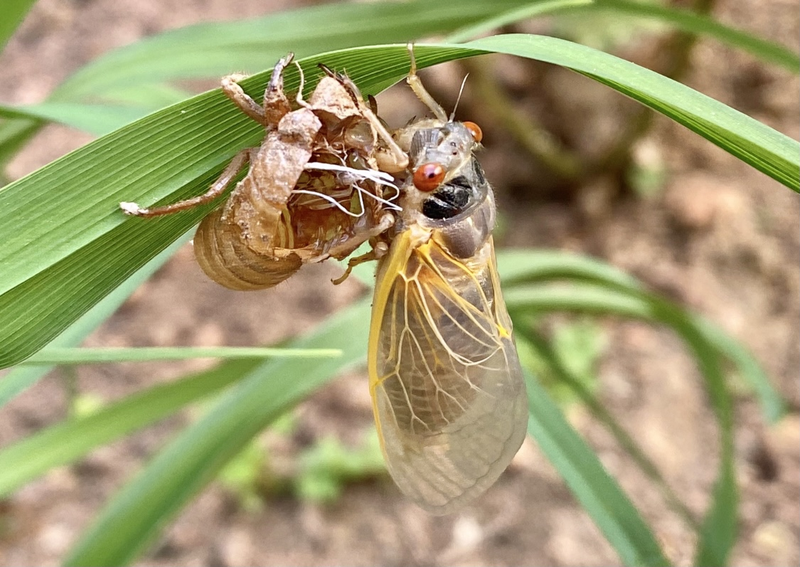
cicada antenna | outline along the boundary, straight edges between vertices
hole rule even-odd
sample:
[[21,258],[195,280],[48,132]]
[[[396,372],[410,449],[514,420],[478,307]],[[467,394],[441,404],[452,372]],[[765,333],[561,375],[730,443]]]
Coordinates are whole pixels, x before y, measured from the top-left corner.
[[470,74],[466,74],[461,84],[459,91],[458,96],[451,114],[449,120],[451,122],[454,120],[456,112],[462,96],[465,86],[467,80]]
[[334,71],[329,67],[323,63],[318,63],[317,65],[319,69],[323,71],[327,76],[334,78],[336,77],[336,72]]

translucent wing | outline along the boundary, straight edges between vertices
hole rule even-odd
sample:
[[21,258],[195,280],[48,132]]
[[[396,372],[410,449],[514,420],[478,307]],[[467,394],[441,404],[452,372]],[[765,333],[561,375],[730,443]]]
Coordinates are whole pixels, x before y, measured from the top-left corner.
[[492,239],[488,240],[474,257],[464,260],[453,259],[434,238],[420,244],[412,231],[404,231],[394,239],[388,256],[380,266],[374,301],[369,351],[370,384],[376,421],[389,471],[401,490],[429,512],[440,514],[448,513],[477,497],[496,481],[512,459],[526,435],[527,401],[518,358],[511,336],[511,324],[499,289]]

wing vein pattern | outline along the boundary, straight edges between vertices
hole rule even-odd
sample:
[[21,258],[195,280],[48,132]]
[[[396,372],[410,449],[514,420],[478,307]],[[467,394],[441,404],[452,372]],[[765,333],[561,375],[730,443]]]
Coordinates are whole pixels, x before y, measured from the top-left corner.
[[527,403],[517,354],[511,336],[511,324],[499,288],[491,237],[473,258],[455,260],[434,238],[423,244],[397,242],[411,237],[406,233],[397,236],[386,264],[398,268],[379,273],[370,352],[375,354],[370,369],[374,410],[389,470],[400,489],[432,513],[447,513],[487,489],[504,470],[524,439],[527,421]]

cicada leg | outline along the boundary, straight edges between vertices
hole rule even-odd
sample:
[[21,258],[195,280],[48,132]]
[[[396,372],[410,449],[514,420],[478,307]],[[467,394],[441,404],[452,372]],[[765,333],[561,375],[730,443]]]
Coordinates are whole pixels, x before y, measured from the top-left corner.
[[121,202],[120,207],[126,214],[141,217],[153,217],[166,215],[190,209],[212,201],[222,194],[241,169],[251,158],[252,149],[246,149],[237,153],[219,177],[209,188],[205,194],[194,197],[168,205],[152,208],[141,208],[138,204],[131,202]]
[[383,258],[388,252],[388,244],[381,237],[386,231],[394,225],[395,220],[393,215],[389,214],[384,214],[378,224],[370,233],[370,238],[371,250],[361,255],[349,259],[345,272],[339,277],[331,280],[334,285],[339,285],[347,279],[355,267],[363,263]]
[[378,148],[375,155],[379,170],[389,173],[397,173],[402,171],[408,166],[409,160],[408,155],[400,147],[389,132],[385,125],[371,109],[365,105],[362,109],[363,116],[368,120],[386,146]]
[[449,122],[447,114],[441,105],[437,103],[431,95],[426,90],[417,74],[417,70],[413,44],[409,43],[407,46],[411,63],[410,70],[408,75],[406,81],[419,100],[429,108],[437,119],[443,123]]
[[266,125],[266,116],[264,107],[260,105],[252,98],[244,92],[238,81],[245,79],[248,76],[235,74],[226,76],[221,79],[221,88],[223,92],[242,112],[255,121],[262,125]]
[[282,58],[276,63],[264,94],[263,105],[259,105],[256,101],[244,92],[238,82],[247,77],[243,75],[228,75],[221,80],[221,87],[225,95],[244,113],[252,119],[268,128],[275,128],[282,117],[291,111],[290,103],[284,92],[283,75],[285,68],[292,62],[294,55],[290,52],[286,57]]
[[358,256],[353,257],[348,260],[348,264],[344,273],[338,278],[331,279],[331,281],[334,285],[338,285],[344,282],[350,275],[353,269],[360,264],[379,259],[386,255],[388,251],[388,245],[384,242],[378,242],[371,250]]
[[[373,131],[382,141],[384,146],[376,148],[375,159],[378,170],[388,173],[398,173],[404,170],[408,165],[408,156],[398,145],[384,123],[377,115],[377,104],[374,98],[370,95],[365,103],[358,88],[350,78],[343,74],[337,73],[323,64],[318,64],[319,68],[329,77],[333,78],[343,87],[359,110],[362,116],[370,125]],[[304,104],[301,100],[297,100],[300,105]]]

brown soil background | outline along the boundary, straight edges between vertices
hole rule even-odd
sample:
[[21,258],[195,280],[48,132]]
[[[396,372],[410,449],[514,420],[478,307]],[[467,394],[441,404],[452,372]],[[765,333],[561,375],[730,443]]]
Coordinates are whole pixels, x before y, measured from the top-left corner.
[[[601,179],[566,197],[553,190],[542,190],[530,158],[487,118],[468,88],[460,115],[482,122],[487,136],[483,164],[496,189],[505,223],[501,245],[574,250],[600,257],[636,275],[656,289],[714,320],[752,349],[791,404],[791,414],[775,427],[766,428],[752,397],[742,392],[736,404],[738,479],[741,491],[740,534],[731,565],[786,565],[800,562],[800,396],[798,385],[800,298],[798,196],[702,139],[661,117],[636,151],[661,158],[669,171],[665,187],[650,199],[610,198],[613,187]],[[284,496],[270,498],[260,512],[244,512],[219,485],[208,487],[168,529],[139,565],[611,565],[620,560],[530,439],[506,474],[485,497],[459,515],[432,519],[404,499],[387,479],[350,486],[337,502],[325,508]],[[273,291],[246,294],[227,291],[204,279],[187,246],[86,342],[90,346],[167,345],[259,345],[302,333],[364,291],[354,280],[334,288],[326,280],[339,272],[333,265],[309,269]],[[697,370],[677,339],[663,330],[616,320],[603,322],[609,346],[599,369],[600,397],[643,446],[678,493],[697,514],[706,509],[716,465],[716,428]],[[74,70],[108,50],[163,30],[197,22],[259,16],[297,3],[233,0],[111,2],[104,0],[40,0],[0,58],[0,100],[9,103],[36,103]],[[186,413],[94,452],[78,465],[54,470],[0,504],[0,565],[56,565],[107,499],[192,417]],[[502,81],[519,97],[517,102],[588,155],[636,106],[607,89],[564,71],[502,58],[497,66]],[[797,77],[705,39],[694,49],[685,82],[797,139],[800,134]],[[690,565],[694,538],[606,431],[577,405],[567,413],[650,522],[668,554],[680,565]],[[303,443],[333,433],[354,444],[373,426],[364,372],[343,377],[305,402],[296,413]],[[0,412],[0,445],[7,445],[63,418],[67,408],[62,377],[51,374]],[[797,49],[800,18],[795,0],[722,0],[713,13],[722,21]],[[182,363],[96,366],[77,369],[79,389],[111,400],[207,365],[202,360]],[[15,179],[90,140],[84,135],[51,125],[13,161],[8,173]],[[437,93],[454,94],[464,70],[450,66],[425,75]],[[380,104],[393,124],[409,118],[407,92],[383,95]],[[620,54],[642,62],[652,41],[635,36]]]

